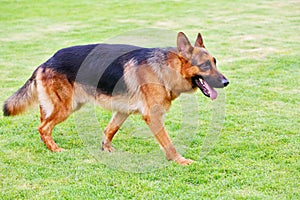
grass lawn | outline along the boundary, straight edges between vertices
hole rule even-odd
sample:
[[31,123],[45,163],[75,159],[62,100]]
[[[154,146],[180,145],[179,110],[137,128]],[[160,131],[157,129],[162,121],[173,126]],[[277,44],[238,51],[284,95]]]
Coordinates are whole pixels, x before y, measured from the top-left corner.
[[113,145],[118,151],[109,157],[99,151],[102,133],[111,116],[110,112],[90,106],[73,115],[65,122],[56,127],[54,131],[54,138],[60,146],[67,150],[62,153],[50,153],[40,140],[37,128],[39,124],[39,112],[36,108],[23,115],[11,118],[0,116],[0,199],[257,199],[300,199],[300,56],[300,2],[296,0],[276,1],[271,0],[251,1],[155,1],[67,1],[38,1],[28,0],[24,1],[0,1],[0,102],[4,102],[10,95],[23,85],[37,66],[45,61],[57,50],[64,47],[81,44],[105,42],[124,42],[142,44],[149,46],[168,46],[176,44],[175,32],[184,31],[193,41],[200,30],[207,48],[217,58],[219,70],[230,80],[230,85],[221,94],[219,100],[213,103],[199,91],[192,96],[185,95],[176,101],[165,119],[166,127],[177,146],[185,157],[197,160],[191,166],[183,167],[165,160],[158,146],[139,116],[132,116],[117,135]]

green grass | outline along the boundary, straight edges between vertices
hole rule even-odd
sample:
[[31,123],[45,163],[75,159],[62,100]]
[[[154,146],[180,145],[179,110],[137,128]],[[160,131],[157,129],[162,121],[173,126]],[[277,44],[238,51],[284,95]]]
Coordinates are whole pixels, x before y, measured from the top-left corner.
[[[115,137],[114,145],[122,155],[111,155],[111,160],[97,151],[100,146],[101,132],[109,121],[110,113],[99,109],[89,108],[98,115],[84,118],[79,127],[78,122],[84,115],[76,114],[55,128],[54,137],[58,144],[68,150],[57,154],[49,152],[40,140],[37,130],[39,123],[38,109],[34,109],[24,115],[13,118],[0,117],[0,199],[300,199],[300,114],[300,58],[300,37],[299,33],[300,21],[300,3],[296,1],[186,1],[163,2],[159,1],[37,1],[27,1],[0,1],[0,86],[1,90],[0,102],[3,102],[25,82],[35,68],[47,59],[58,49],[72,45],[110,41],[116,43],[122,41],[120,37],[129,31],[140,30],[152,30],[144,35],[159,39],[155,42],[175,45],[175,37],[166,37],[178,31],[184,31],[193,41],[198,31],[202,33],[207,49],[217,58],[220,69],[231,82],[226,91],[226,103],[221,104],[220,115],[226,107],[226,113],[221,133],[217,132],[207,155],[200,156],[212,128],[211,111],[217,112],[213,104],[199,92],[193,97],[197,97],[196,122],[182,115],[180,101],[176,101],[166,118],[166,126],[177,145],[187,144],[181,151],[184,156],[198,161],[186,168],[164,160],[159,152],[157,158],[151,152],[160,150],[139,116],[133,116]],[[124,157],[123,152],[129,152],[131,156]],[[89,138],[98,129],[98,135]],[[100,128],[93,125],[99,121]],[[218,125],[222,125],[222,116]],[[142,155],[141,159],[133,156]],[[156,31],[161,35],[154,36]],[[150,41],[148,45],[157,43]]]

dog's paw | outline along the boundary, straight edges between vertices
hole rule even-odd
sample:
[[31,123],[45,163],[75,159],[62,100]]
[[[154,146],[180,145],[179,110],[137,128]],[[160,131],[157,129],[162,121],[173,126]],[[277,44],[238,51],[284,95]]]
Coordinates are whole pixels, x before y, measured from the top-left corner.
[[57,147],[58,148],[52,149],[50,150],[53,152],[61,152],[65,151],[65,149]]
[[194,162],[194,160],[188,159],[185,158],[181,156],[181,157],[175,160],[175,162],[181,165],[185,166],[190,164]]
[[109,152],[113,152],[115,150],[110,144],[106,144],[102,143],[102,151]]

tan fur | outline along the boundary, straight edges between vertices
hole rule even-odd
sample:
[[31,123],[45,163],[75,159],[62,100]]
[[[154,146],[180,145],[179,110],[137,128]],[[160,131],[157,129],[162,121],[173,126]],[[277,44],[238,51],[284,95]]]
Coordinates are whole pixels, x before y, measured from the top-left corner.
[[52,138],[52,130],[54,126],[63,121],[71,114],[73,110],[72,106],[73,92],[74,94],[73,85],[67,79],[65,75],[55,72],[48,68],[44,73],[41,68],[37,72],[36,78],[38,97],[40,105],[41,119],[41,124],[38,128],[41,138],[49,149],[56,152],[64,149],[59,148]]

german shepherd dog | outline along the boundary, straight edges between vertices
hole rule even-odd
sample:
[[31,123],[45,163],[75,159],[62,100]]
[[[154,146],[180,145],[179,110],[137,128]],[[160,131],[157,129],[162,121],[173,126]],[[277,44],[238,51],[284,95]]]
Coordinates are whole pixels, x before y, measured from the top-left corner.
[[3,110],[5,116],[13,116],[21,113],[35,103],[39,103],[41,124],[38,128],[42,140],[49,149],[54,152],[64,151],[53,141],[52,132],[54,126],[64,121],[73,112],[77,110],[85,103],[92,102],[114,112],[111,120],[105,129],[102,144],[102,150],[109,152],[113,150],[111,143],[114,136],[120,127],[129,115],[135,113],[140,113],[143,119],[149,127],[160,146],[165,153],[168,160],[174,161],[182,165],[188,165],[194,160],[186,159],[177,152],[163,124],[163,115],[171,107],[171,102],[183,92],[192,92],[199,88],[203,94],[213,100],[217,97],[217,91],[213,88],[222,88],[228,85],[229,81],[217,70],[216,60],[205,48],[200,32],[193,47],[184,33],[179,32],[177,38],[177,48],[144,48],[135,46],[118,44],[94,44],[65,48],[58,51],[47,61],[38,67],[24,85],[14,94],[6,100]]

